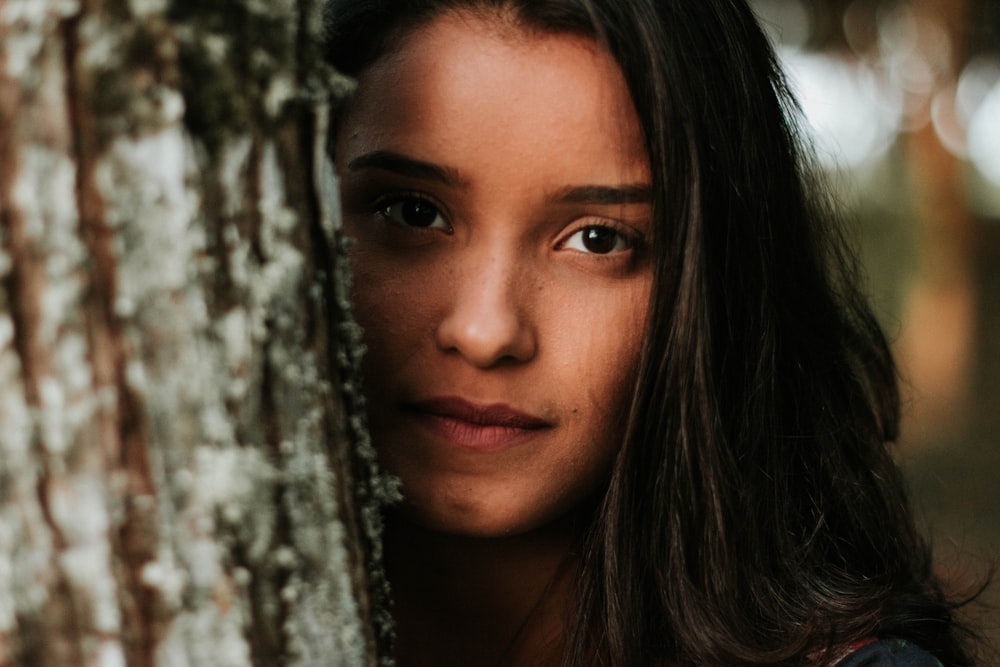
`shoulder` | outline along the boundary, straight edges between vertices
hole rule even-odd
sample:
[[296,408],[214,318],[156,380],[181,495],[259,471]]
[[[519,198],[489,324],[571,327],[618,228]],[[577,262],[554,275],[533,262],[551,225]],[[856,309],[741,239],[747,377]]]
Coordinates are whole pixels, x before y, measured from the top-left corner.
[[852,653],[838,663],[836,667],[943,667],[942,663],[933,656],[920,648],[903,640],[890,639],[872,642]]

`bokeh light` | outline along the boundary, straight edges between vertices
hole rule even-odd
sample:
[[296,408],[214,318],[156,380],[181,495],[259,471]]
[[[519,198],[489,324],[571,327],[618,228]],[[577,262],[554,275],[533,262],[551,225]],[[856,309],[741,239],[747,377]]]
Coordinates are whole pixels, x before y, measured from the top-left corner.
[[1000,188],[1000,83],[996,83],[984,97],[978,107],[971,115],[968,126],[968,149],[969,157],[988,181]]
[[849,173],[878,161],[898,142],[900,133],[919,131],[930,123],[945,148],[968,163],[978,177],[971,187],[991,189],[984,197],[982,191],[969,200],[986,216],[1000,216],[1000,48],[969,59],[962,67],[956,67],[956,48],[944,24],[914,9],[913,3],[855,0],[842,10],[841,41],[830,48],[816,47],[818,3],[805,3],[800,0],[755,0],[754,8],[775,43],[803,112],[821,166]]
[[899,91],[890,86],[879,74],[865,63],[823,54],[783,48],[780,53],[791,86],[799,101],[808,124],[820,163],[829,168],[855,168],[883,155],[895,140],[900,128],[903,115],[903,98]]

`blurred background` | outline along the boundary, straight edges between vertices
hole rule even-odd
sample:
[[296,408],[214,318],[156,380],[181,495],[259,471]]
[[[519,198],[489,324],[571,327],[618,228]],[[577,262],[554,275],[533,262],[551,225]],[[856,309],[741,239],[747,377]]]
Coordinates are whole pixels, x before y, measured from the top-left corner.
[[[918,516],[933,539],[940,568],[970,586],[983,579],[1000,555],[1000,33],[1000,0],[751,0],[778,48],[793,88],[798,95],[820,163],[827,170],[851,224],[856,227],[871,298],[896,350],[903,386],[904,418],[898,456],[910,481]],[[996,650],[1000,647],[1000,574],[982,599],[990,608],[973,610]],[[1000,666],[1000,650],[982,664]]]

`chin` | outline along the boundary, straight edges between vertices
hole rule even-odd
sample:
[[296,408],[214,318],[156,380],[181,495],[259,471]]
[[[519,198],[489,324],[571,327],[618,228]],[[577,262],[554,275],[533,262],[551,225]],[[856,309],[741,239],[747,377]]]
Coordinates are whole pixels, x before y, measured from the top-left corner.
[[443,501],[439,498],[433,503],[421,502],[417,499],[407,499],[404,491],[404,500],[399,509],[400,517],[426,529],[459,537],[490,539],[519,536],[565,525],[567,519],[580,515],[574,508],[580,509],[590,503],[575,503],[557,504],[543,509],[529,503],[512,505],[505,502],[494,502],[462,500]]
[[519,522],[517,518],[483,509],[459,506],[444,507],[429,507],[417,505],[406,500],[404,495],[404,502],[398,509],[398,515],[404,520],[432,531],[461,537],[480,538],[490,538],[511,536],[532,530],[533,525]]

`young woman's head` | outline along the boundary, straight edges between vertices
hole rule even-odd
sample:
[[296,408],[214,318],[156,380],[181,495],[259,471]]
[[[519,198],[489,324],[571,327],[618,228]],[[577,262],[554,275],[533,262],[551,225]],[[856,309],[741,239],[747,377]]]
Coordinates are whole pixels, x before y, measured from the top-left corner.
[[908,636],[960,665],[945,606],[935,591],[922,541],[913,531],[898,475],[883,443],[894,438],[899,408],[893,365],[882,334],[853,285],[850,267],[828,215],[807,197],[793,129],[795,111],[765,37],[742,0],[331,0],[330,62],[359,79],[359,90],[341,117],[335,147],[348,231],[357,238],[355,299],[370,351],[366,367],[373,436],[386,468],[402,477],[409,517],[436,529],[468,535],[501,535],[538,528],[575,509],[589,507],[580,544],[579,611],[570,662],[594,655],[610,664],[793,664],[830,654],[829,649],[876,633]]
[[485,536],[522,533],[565,515],[606,481],[620,442],[638,361],[652,277],[649,246],[652,229],[649,166],[639,124],[618,65],[592,38],[526,32],[508,18],[455,10],[398,36],[392,48],[359,73],[359,88],[341,123],[336,150],[348,233],[356,239],[355,310],[367,333],[367,384],[372,433],[385,466],[401,478],[408,512],[424,524],[444,531]]

